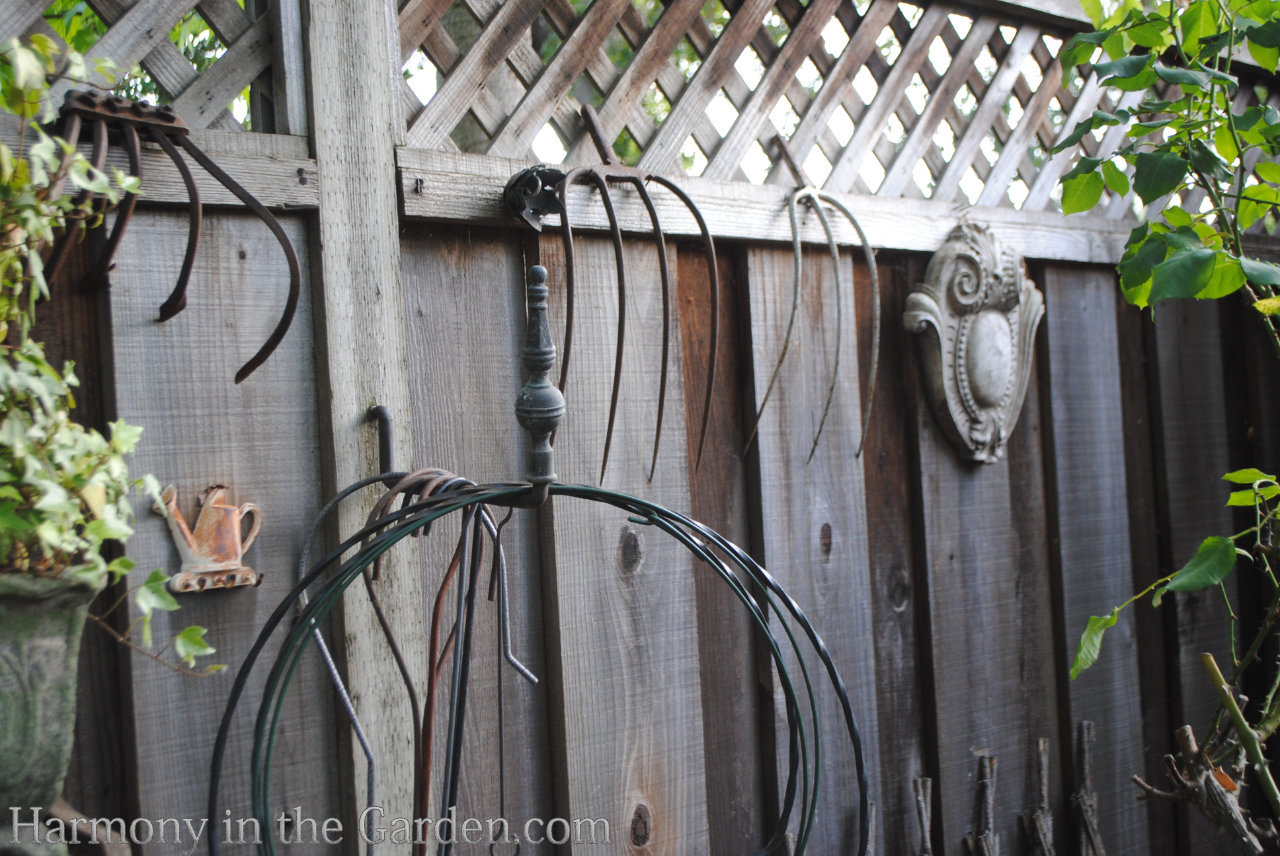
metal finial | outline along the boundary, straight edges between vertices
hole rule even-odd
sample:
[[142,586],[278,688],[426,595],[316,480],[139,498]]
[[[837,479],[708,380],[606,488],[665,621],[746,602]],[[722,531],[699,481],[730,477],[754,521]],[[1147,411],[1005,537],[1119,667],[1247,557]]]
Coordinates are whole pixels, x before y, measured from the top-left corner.
[[526,478],[535,488],[530,498],[535,505],[545,498],[548,486],[556,480],[552,462],[552,449],[550,440],[566,410],[564,397],[548,376],[555,360],[556,351],[551,337],[547,315],[546,269],[540,266],[532,266],[529,271],[527,290],[528,319],[521,359],[529,378],[516,397],[515,410],[517,421],[530,434],[532,442]]

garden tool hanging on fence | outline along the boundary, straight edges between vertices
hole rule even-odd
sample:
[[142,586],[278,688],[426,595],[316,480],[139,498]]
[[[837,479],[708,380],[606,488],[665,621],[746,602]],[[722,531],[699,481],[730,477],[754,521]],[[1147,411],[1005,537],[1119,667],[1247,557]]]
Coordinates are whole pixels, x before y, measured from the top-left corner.
[[[778,676],[786,713],[784,796],[770,838],[759,853],[783,853],[792,819],[797,818],[794,854],[804,854],[816,817],[820,744],[807,738],[806,724],[821,719],[809,680],[819,672],[805,664],[805,655],[816,653],[839,702],[838,716],[847,733],[858,784],[858,855],[867,856],[874,827],[862,741],[847,691],[824,642],[786,590],[742,549],[699,522],[648,501],[601,488],[559,483],[553,471],[549,439],[564,411],[564,401],[548,378],[555,354],[546,317],[545,269],[534,267],[528,285],[528,323],[522,355],[529,380],[516,396],[516,416],[531,438],[525,481],[480,485],[437,469],[371,475],[343,491],[322,510],[316,528],[341,499],[393,477],[397,486],[377,503],[365,527],[339,544],[324,559],[308,565],[309,538],[303,552],[300,582],[270,615],[232,684],[211,757],[208,817],[222,817],[219,788],[229,735],[255,664],[296,603],[303,611],[275,652],[275,663],[266,679],[254,733],[250,770],[254,817],[267,829],[273,809],[270,775],[280,706],[309,640],[326,650],[318,630],[329,612],[358,577],[378,610],[373,581],[378,558],[401,540],[416,533],[429,534],[433,523],[456,510],[464,517],[462,532],[441,582],[441,593],[453,586],[452,626],[441,651],[436,649],[438,613],[432,620],[433,649],[426,667],[431,674],[449,668],[448,728],[439,818],[456,812],[464,747],[475,742],[464,740],[476,607],[486,539],[492,550],[491,598],[496,594],[501,618],[503,656],[524,679],[536,680],[511,653],[501,535],[503,523],[494,521],[490,508],[535,509],[550,496],[558,497],[556,514],[568,514],[576,502],[603,503],[617,508],[634,522],[674,538],[723,582],[752,617]],[[402,674],[414,717],[417,810],[426,818],[431,764],[423,758],[433,702],[420,706],[408,662],[399,654],[390,626],[379,618],[388,646]],[[365,751],[373,757],[340,676],[330,663],[330,671]],[[505,803],[503,760],[499,755],[499,801]],[[374,767],[370,762],[367,799],[374,805]],[[216,835],[208,841],[211,856],[222,852]],[[263,840],[263,853],[276,852],[269,836]],[[454,845],[444,841],[439,853],[450,856]]]
[[711,321],[710,350],[695,468],[700,464],[707,433],[715,380],[719,333],[718,274],[714,244],[703,216],[690,197],[671,180],[619,162],[605,138],[594,110],[586,105],[581,110],[585,125],[603,162],[599,165],[575,168],[566,173],[543,165],[522,170],[509,180],[503,196],[512,213],[540,232],[543,215],[554,213],[560,215],[565,259],[565,333],[558,387],[564,392],[567,381],[572,341],[576,276],[571,212],[568,203],[568,189],[575,184],[592,184],[599,190],[613,241],[618,292],[618,315],[613,382],[600,477],[603,483],[611,446],[620,389],[626,325],[626,263],[621,231],[609,185],[629,185],[635,190],[648,215],[657,244],[663,307],[662,359],[657,404],[657,418],[649,480],[653,478],[659,452],[668,376],[671,326],[671,275],[664,233],[646,184],[652,182],[666,188],[689,210],[700,231],[710,279]]
[[797,208],[802,201],[817,215],[826,237],[836,285],[835,310],[835,354],[823,407],[806,461],[811,461],[815,454],[831,407],[839,375],[843,320],[841,292],[841,269],[838,244],[823,205],[829,206],[845,217],[858,235],[871,278],[873,323],[872,342],[872,360],[867,391],[862,412],[862,425],[855,456],[860,456],[865,442],[875,390],[880,344],[880,288],[875,256],[867,238],[855,217],[843,203],[812,185],[793,155],[784,138],[780,135],[774,139],[786,164],[801,184],[787,199],[794,258],[792,304],[781,350],[773,368],[744,449],[749,450],[757,435],[764,410],[770,399],[789,349],[797,317],[803,274],[803,262]]
[[[284,337],[295,313],[300,293],[300,267],[294,248],[273,214],[189,140],[187,127],[168,105],[158,107],[117,97],[82,91],[68,91],[61,113],[62,120],[61,135],[70,146],[63,165],[63,173],[87,123],[92,128],[92,148],[89,161],[99,171],[105,164],[108,146],[113,142],[124,147],[132,176],[142,178],[141,148],[143,136],[159,145],[180,172],[189,197],[189,233],[183,263],[174,289],[159,311],[159,322],[170,320],[185,307],[187,287],[200,238],[203,211],[195,181],[179,150],[181,148],[234,195],[267,226],[281,246],[290,269],[289,290],[283,315],[265,343],[236,373],[234,382],[239,383],[265,362]],[[135,207],[136,195],[128,192],[117,209],[116,219],[100,259],[93,267],[105,277]],[[70,224],[55,246],[46,268],[46,278],[52,281],[66,259],[71,244],[80,237],[84,221],[77,220]],[[84,188],[76,200],[78,204],[92,203],[95,193]]]

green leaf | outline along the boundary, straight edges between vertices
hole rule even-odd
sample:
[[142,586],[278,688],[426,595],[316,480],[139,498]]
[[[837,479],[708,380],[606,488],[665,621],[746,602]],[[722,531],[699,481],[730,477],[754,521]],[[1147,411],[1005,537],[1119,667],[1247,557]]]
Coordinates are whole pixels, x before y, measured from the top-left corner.
[[1192,226],[1192,218],[1190,214],[1181,208],[1167,208],[1161,213],[1165,220],[1167,222],[1176,229],[1180,229]]
[[1117,80],[1135,79],[1153,63],[1155,57],[1149,55],[1128,55],[1115,60],[1097,64],[1094,68],[1099,80],[1113,83]]
[[196,657],[209,655],[215,652],[214,648],[205,641],[206,628],[194,625],[186,628],[174,637],[174,643],[175,651],[182,661],[189,666],[194,666]]
[[1216,262],[1208,283],[1203,289],[1193,296],[1200,299],[1218,299],[1234,293],[1244,286],[1246,281],[1239,260],[1224,252],[1217,252],[1216,257]]
[[1228,473],[1223,476],[1222,480],[1235,484],[1246,484],[1251,485],[1259,481],[1276,481],[1276,476],[1264,473],[1256,468],[1245,468]]
[[1108,189],[1114,194],[1121,197],[1127,195],[1130,189],[1129,177],[1112,161],[1108,160],[1102,162],[1101,166],[1103,179]]
[[1182,32],[1184,46],[1189,52],[1203,39],[1213,35],[1218,31],[1213,11],[1212,0],[1194,0],[1182,13],[1179,17],[1179,26]]
[[1101,159],[1082,155],[1072,169],[1060,178],[1064,183],[1068,180],[1096,171],[1101,163]]
[[1253,507],[1260,501],[1274,498],[1280,494],[1280,486],[1274,485],[1269,485],[1256,490],[1250,489],[1231,492],[1226,505],[1230,507]]
[[1274,73],[1280,63],[1280,48],[1261,45],[1250,39],[1247,43],[1247,49],[1252,59],[1263,69]]
[[1175,190],[1181,183],[1186,174],[1188,165],[1186,161],[1178,155],[1170,152],[1157,151],[1137,154],[1134,160],[1133,188],[1145,205]]
[[1104,181],[1103,176],[1095,172],[1085,173],[1062,182],[1063,193],[1062,200],[1062,206],[1064,214],[1070,214],[1089,210],[1097,204],[1104,188]]
[[1170,579],[1163,589],[1169,591],[1196,591],[1218,584],[1229,575],[1234,568],[1236,559],[1236,551],[1233,543],[1230,539],[1220,536],[1211,536],[1203,541],[1194,557]]
[[1102,5],[1101,0],[1081,0],[1081,7],[1095,27],[1100,29],[1104,19],[1104,11]]
[[1275,287],[1280,287],[1280,269],[1275,264],[1242,257],[1240,261],[1243,272],[1250,282]]
[[1093,130],[1094,126],[1094,120],[1091,116],[1078,122],[1069,135],[1053,146],[1050,151],[1055,154],[1073,147],[1078,144],[1085,135]]
[[1280,184],[1280,164],[1272,161],[1259,161],[1255,166],[1254,170],[1256,175],[1260,178],[1271,183]]
[[1226,162],[1201,139],[1197,138],[1192,140],[1190,154],[1190,160],[1193,167],[1202,174],[1208,175],[1221,181],[1228,181],[1232,175],[1231,169]]
[[1118,607],[1106,616],[1091,616],[1082,634],[1070,672],[1070,677],[1073,681],[1085,670],[1092,666],[1099,656],[1102,639],[1106,630],[1115,625],[1118,619]]
[[1268,316],[1280,315],[1280,297],[1272,297],[1256,301],[1253,305],[1255,309],[1261,314]]
[[1247,36],[1250,43],[1266,48],[1280,48],[1280,17],[1265,22],[1248,29]]
[[1205,246],[1194,249],[1177,249],[1152,270],[1153,283],[1149,301],[1153,304],[1163,299],[1195,297],[1208,285],[1217,260],[1218,252]]
[[1235,138],[1227,124],[1223,122],[1214,132],[1214,145],[1220,155],[1229,162],[1234,162],[1239,156],[1240,152]]
[[1208,87],[1209,75],[1181,67],[1169,67],[1157,61],[1152,68],[1159,79],[1167,83],[1198,89],[1204,89]]

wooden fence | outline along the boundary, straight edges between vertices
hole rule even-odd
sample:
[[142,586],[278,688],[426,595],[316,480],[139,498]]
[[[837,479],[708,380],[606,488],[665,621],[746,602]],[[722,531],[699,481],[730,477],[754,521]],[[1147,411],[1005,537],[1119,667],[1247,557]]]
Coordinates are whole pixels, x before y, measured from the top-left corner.
[[[1159,611],[1134,610],[1110,633],[1099,665],[1072,683],[1066,673],[1083,622],[1184,561],[1205,535],[1230,529],[1217,479],[1235,466],[1280,467],[1271,373],[1236,306],[1170,306],[1155,324],[1118,302],[1113,271],[1133,214],[1130,200],[1111,200],[1107,218],[1060,216],[1052,190],[1076,153],[1045,154],[1075,118],[1115,104],[1091,79],[1063,79],[1053,54],[1081,17],[1064,6],[673,0],[669,3],[463,0],[225,2],[88,0],[107,30],[91,53],[143,67],[212,157],[277,212],[303,263],[304,301],[279,351],[243,385],[231,378],[277,320],[288,270],[269,232],[218,185],[196,176],[209,208],[186,311],[161,325],[153,320],[182,263],[184,183],[157,150],[144,153],[145,201],[118,254],[108,295],[82,294],[71,271],[43,323],[89,379],[85,413],[121,416],[146,428],[136,467],[177,485],[184,502],[214,482],[263,507],[267,523],[246,561],[267,576],[261,588],[188,597],[174,620],[207,626],[221,662],[237,667],[269,613],[290,588],[311,518],[334,491],[379,469],[370,404],[391,410],[396,464],[439,465],[480,482],[520,478],[526,445],[511,416],[526,266],[547,266],[558,342],[566,264],[555,221],[539,236],[511,216],[501,200],[507,178],[550,152],[575,165],[597,160],[576,116],[579,103],[594,102],[608,138],[639,167],[679,178],[716,235],[721,343],[706,452],[695,466],[713,311],[694,221],[676,200],[655,191],[679,286],[662,452],[649,479],[663,310],[649,221],[634,192],[616,193],[630,271],[622,405],[605,485],[687,511],[751,550],[794,593],[833,651],[863,730],[881,854],[923,853],[913,781],[932,778],[932,851],[957,855],[980,821],[979,764],[998,758],[995,826],[1005,855],[1033,852],[1018,817],[1040,804],[1037,739],[1047,737],[1057,852],[1078,853],[1079,725],[1091,721],[1101,829],[1110,854],[1200,853],[1224,847],[1200,821],[1159,802],[1138,802],[1131,774],[1159,783],[1175,726],[1208,723],[1213,694],[1198,672],[1198,651],[1226,647],[1217,596],[1182,595]],[[476,817],[609,819],[612,843],[560,852],[694,855],[754,852],[779,801],[780,697],[746,613],[677,548],[624,516],[560,499],[506,526],[515,650],[543,680],[530,687],[497,662],[497,615],[480,613],[459,813]],[[986,225],[1025,257],[1046,301],[1029,395],[1003,460],[983,466],[960,462],[925,404],[914,341],[900,326],[906,295],[960,217]],[[91,817],[203,818],[209,753],[231,680],[173,676],[90,635],[70,801]],[[561,481],[598,482],[619,305],[599,195],[574,190],[578,300],[567,419],[555,441]],[[282,720],[271,810],[341,818],[353,853],[366,769],[317,657],[306,660]],[[751,452],[742,451],[786,329],[793,270],[785,203],[794,181],[778,159],[780,134],[815,180],[853,208],[878,254],[884,307],[879,383],[867,402],[872,328],[868,272],[851,229],[837,230],[854,293],[836,288],[815,219],[804,219],[804,299],[790,353]],[[350,597],[331,632],[378,758],[376,803],[389,819],[411,815],[411,713],[400,680],[365,600]],[[447,557],[437,545],[406,550],[377,585],[409,662],[426,662],[425,614]],[[833,717],[822,723],[824,789],[810,853],[850,854],[858,819],[853,769]],[[236,818],[249,815],[248,753],[261,676],[251,682],[229,746],[222,802]],[[205,20],[227,52],[200,75],[165,34],[189,13]],[[142,512],[129,552],[143,574],[179,561],[160,519]],[[44,0],[23,0],[0,13],[0,35],[48,31]],[[807,460],[836,354],[836,318],[844,317],[839,381],[820,444]],[[250,134],[226,109],[247,87]],[[354,532],[368,508],[338,514],[333,531]],[[1105,136],[1082,144],[1094,156],[1118,144]],[[865,449],[855,455],[867,404],[873,408]]]

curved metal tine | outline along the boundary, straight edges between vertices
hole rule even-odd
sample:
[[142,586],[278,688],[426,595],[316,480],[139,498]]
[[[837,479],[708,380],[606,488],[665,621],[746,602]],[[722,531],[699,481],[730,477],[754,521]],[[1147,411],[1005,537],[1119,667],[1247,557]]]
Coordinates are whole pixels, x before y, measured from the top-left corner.
[[[96,268],[101,274],[100,282],[105,282],[112,259],[124,234],[126,228],[136,206],[137,194],[127,191],[117,209],[115,221]],[[142,179],[141,149],[139,136],[135,127],[127,123],[122,128],[131,177]]]
[[866,440],[875,394],[880,352],[881,326],[881,293],[875,254],[862,228],[850,210],[838,200],[824,193],[815,194],[819,200],[830,205],[842,214],[850,223],[860,240],[871,279],[873,304],[872,355],[865,406],[863,407],[861,433],[855,457],[860,457]]
[[620,179],[633,185],[636,189],[651,221],[656,238],[660,269],[660,282],[663,310],[661,364],[657,410],[657,418],[651,464],[647,481],[652,482],[656,469],[660,444],[666,393],[668,380],[671,320],[670,293],[671,281],[669,261],[665,239],[653,201],[646,188],[644,182],[639,176],[630,175]]
[[600,191],[610,228],[614,248],[618,294],[618,319],[614,370],[609,415],[599,481],[603,484],[609,457],[618,404],[625,340],[626,316],[626,282],[625,261],[621,231],[608,187],[606,177],[598,170],[590,170],[589,174]]
[[699,228],[703,243],[703,248],[708,267],[711,306],[712,310],[708,368],[698,446],[695,461],[695,473],[700,466],[710,419],[717,369],[720,315],[718,270],[714,243],[704,217],[689,196],[671,180],[657,175],[652,175],[647,178],[663,186],[681,201],[694,218]]
[[202,227],[202,205],[196,183],[185,160],[164,131],[152,128],[149,133],[165,152],[180,173],[188,196],[188,238],[182,266],[174,288],[170,295],[160,307],[158,321],[165,322],[175,316],[186,307],[186,292],[199,244]]
[[276,218],[257,200],[200,150],[186,136],[180,136],[177,141],[199,164],[238,198],[265,224],[276,238],[285,254],[290,270],[289,292],[284,312],[276,327],[263,345],[235,374],[235,383],[241,383],[268,358],[282,340],[292,321],[300,295],[300,266],[292,245]]
[[810,192],[807,196],[818,217],[826,237],[833,267],[835,287],[836,325],[835,338],[835,353],[831,370],[831,376],[823,409],[806,462],[811,462],[814,456],[832,404],[838,379],[842,341],[843,312],[840,285],[841,276],[839,250],[829,221],[816,194]]
[[565,311],[564,342],[560,362],[560,376],[557,386],[563,395],[566,388],[571,351],[574,315],[575,269],[572,229],[567,197],[568,188],[591,169],[579,167],[570,171],[561,182],[559,196],[562,212],[562,241],[565,258]]
[[[47,284],[55,280],[68,256],[70,247],[78,238],[84,227],[83,217],[75,217],[65,230],[45,267],[45,277]],[[101,170],[105,163],[108,143],[108,131],[105,120],[98,119],[93,122],[93,146],[89,162],[95,170]],[[95,196],[94,192],[86,188],[77,193],[74,204],[77,208],[92,202]]]
[[802,275],[802,251],[797,213],[797,204],[800,198],[811,192],[808,188],[799,188],[788,197],[788,211],[792,233],[793,253],[793,289],[791,310],[782,346],[759,406],[754,422],[743,449],[744,456],[749,450],[757,435],[764,411],[775,387],[784,361],[787,356],[797,316]]

